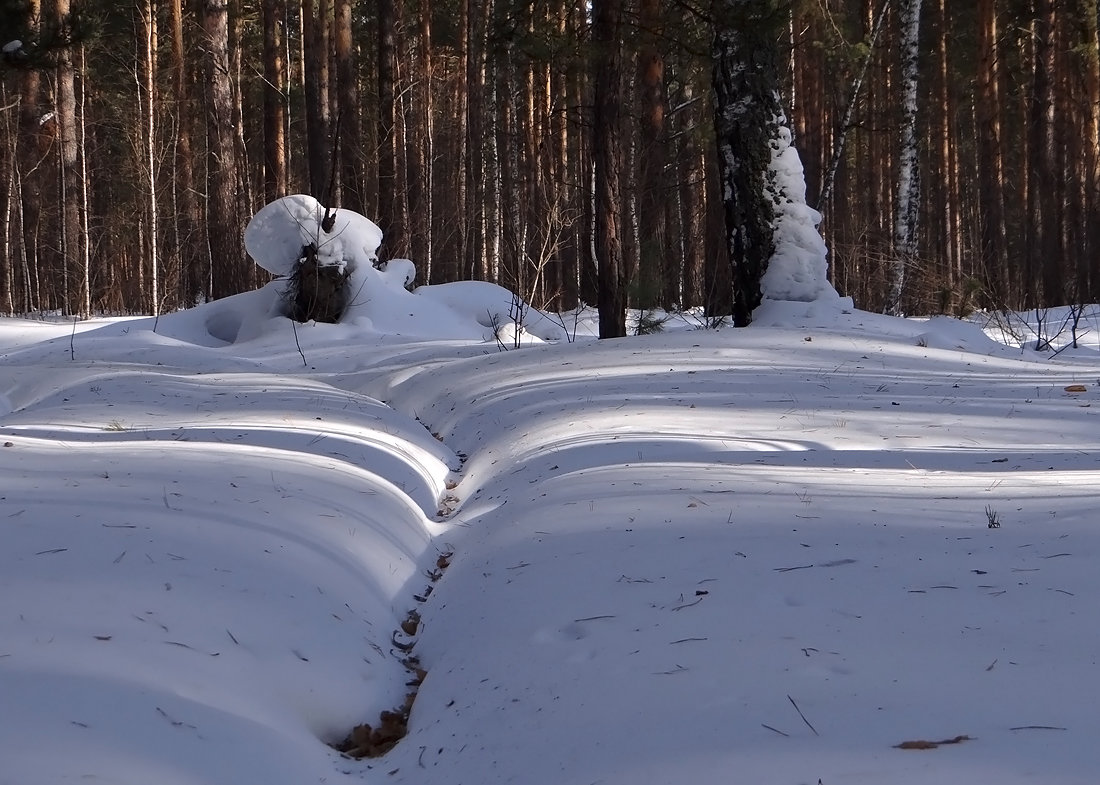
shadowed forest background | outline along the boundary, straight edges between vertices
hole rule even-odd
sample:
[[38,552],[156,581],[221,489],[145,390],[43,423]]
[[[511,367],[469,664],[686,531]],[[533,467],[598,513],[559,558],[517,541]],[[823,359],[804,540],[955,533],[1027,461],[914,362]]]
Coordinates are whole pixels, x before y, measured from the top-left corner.
[[[615,39],[619,109],[609,121],[593,100],[607,45],[594,39],[590,4],[568,0],[0,0],[0,313],[157,313],[254,288],[269,277],[246,257],[240,234],[254,212],[277,197],[299,192],[370,217],[386,232],[380,258],[411,258],[423,284],[474,278],[498,282],[543,308],[562,310],[597,300],[594,176],[595,117],[616,144],[623,261],[630,307],[730,311],[730,279],[715,151],[711,51],[726,3],[703,0],[613,0]],[[780,39],[782,98],[806,172],[808,203],[822,213],[833,285],[865,310],[887,306],[892,268],[901,254],[895,232],[904,104],[905,9],[919,14],[915,244],[909,251],[901,311],[919,314],[1099,301],[1100,43],[1096,0],[800,0],[778,5],[786,17]]]

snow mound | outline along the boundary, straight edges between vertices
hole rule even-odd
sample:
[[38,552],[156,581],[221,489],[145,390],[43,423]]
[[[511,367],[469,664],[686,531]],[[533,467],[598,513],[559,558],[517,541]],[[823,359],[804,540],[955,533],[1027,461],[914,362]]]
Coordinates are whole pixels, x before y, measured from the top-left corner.
[[260,267],[278,276],[290,276],[302,255],[303,247],[312,243],[317,247],[319,264],[347,265],[352,272],[360,267],[373,265],[383,236],[381,229],[369,219],[350,210],[336,209],[332,229],[326,232],[321,226],[326,210],[314,197],[298,194],[276,200],[258,211],[246,227],[244,238],[246,249]]
[[804,172],[798,153],[792,144],[790,130],[780,123],[778,140],[773,146],[772,173],[777,194],[775,209],[775,249],[761,282],[764,299],[808,302],[840,299],[838,294],[827,279],[827,248],[817,228],[822,219],[821,214],[806,204],[806,190]]
[[[364,334],[389,335],[421,339],[484,341],[511,347],[566,339],[566,330],[507,289],[485,282],[469,281],[413,288],[417,273],[414,261],[399,257],[380,264],[376,255],[384,234],[374,222],[352,211],[336,208],[334,225],[327,233],[322,226],[326,208],[312,197],[298,194],[274,201],[257,212],[245,230],[245,247],[258,265],[282,278],[255,292],[245,293],[199,307],[187,315],[173,315],[162,320],[162,333],[199,334],[204,345],[228,346],[282,333],[284,327],[286,280],[294,274],[305,245],[315,245],[319,264],[346,268],[351,300],[340,321],[358,338]],[[202,324],[199,330],[181,323],[196,320]]]
[[521,344],[566,340],[566,333],[562,326],[528,304],[507,289],[491,283],[475,281],[465,281],[417,288],[416,294],[448,308],[468,320],[475,322],[485,328],[484,339],[488,341],[498,340],[506,346],[517,346]]

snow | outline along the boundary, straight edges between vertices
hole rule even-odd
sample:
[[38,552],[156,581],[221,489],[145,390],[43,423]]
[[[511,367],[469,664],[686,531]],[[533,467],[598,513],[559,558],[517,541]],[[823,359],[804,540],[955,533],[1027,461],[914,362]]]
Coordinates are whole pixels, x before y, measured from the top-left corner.
[[260,267],[276,275],[289,277],[302,254],[303,246],[314,244],[318,250],[318,265],[350,266],[353,270],[371,265],[377,258],[376,253],[382,241],[382,230],[370,220],[352,211],[337,209],[332,227],[328,232],[321,225],[327,210],[311,196],[298,194],[281,198],[267,205],[255,214],[245,229],[244,240],[246,249]]
[[[530,310],[520,328],[510,293],[481,283],[405,289],[411,264],[374,269],[360,227],[343,231],[344,248],[355,247],[362,291],[344,323],[292,325],[277,314],[279,285],[154,318],[61,323],[0,319],[0,783],[417,783],[860,783],[995,782],[999,785],[1094,783],[1100,760],[1094,737],[1100,632],[1092,599],[1100,592],[1096,449],[1100,449],[1100,355],[1095,331],[1074,351],[1039,353],[993,340],[977,325],[948,319],[908,320],[857,311],[846,298],[764,303],[749,330],[700,330],[674,319],[660,335],[594,342],[588,313],[556,320]],[[381,759],[349,760],[325,746],[403,702],[409,677],[399,645],[411,644],[427,675],[413,705],[408,736]],[[896,749],[904,741],[955,739],[970,739],[926,751]],[[422,618],[415,638],[397,630],[412,609]],[[254,233],[249,251],[279,246]]]
[[764,298],[775,301],[803,301],[836,300],[839,296],[827,279],[827,248],[817,228],[822,219],[821,214],[807,205],[804,171],[785,119],[781,117],[777,122],[778,137],[773,143],[770,172],[776,193],[775,204],[775,250],[761,281]]

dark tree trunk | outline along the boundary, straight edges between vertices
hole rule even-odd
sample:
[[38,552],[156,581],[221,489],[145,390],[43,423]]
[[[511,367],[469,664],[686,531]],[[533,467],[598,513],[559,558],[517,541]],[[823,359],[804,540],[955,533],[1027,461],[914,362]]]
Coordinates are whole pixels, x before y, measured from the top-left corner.
[[329,43],[327,10],[330,6],[330,0],[304,0],[302,7],[303,35],[305,46],[305,60],[304,64],[307,140],[307,158],[310,193],[324,205],[328,200],[328,187],[331,176],[330,163],[332,144],[329,96]]
[[[1033,274],[1041,270],[1042,298],[1036,306],[1049,306],[1062,304],[1064,293],[1061,245],[1061,213],[1052,194],[1058,193],[1053,84],[1055,60],[1055,0],[1034,0],[1035,26],[1035,47],[1033,85],[1030,110],[1030,170],[1028,198],[1031,221],[1031,234],[1029,246],[1029,261]],[[1028,282],[1033,286],[1038,282],[1033,278]]]
[[357,78],[352,16],[353,6],[352,0],[336,0],[335,29],[335,48],[337,77],[337,124],[335,144],[339,147],[340,175],[340,206],[365,215],[366,209],[361,158],[362,124],[358,82]]
[[639,268],[640,296],[649,302],[639,303],[643,307],[653,305],[667,307],[679,304],[680,269],[669,253],[666,205],[670,191],[667,187],[668,142],[665,138],[665,119],[664,58],[659,46],[663,29],[659,0],[642,0],[640,11],[641,36],[642,44],[638,57],[639,139],[638,162],[638,220],[640,229]]
[[623,0],[593,0],[593,38],[597,51],[593,145],[595,181],[595,243],[599,280],[598,302],[600,339],[626,336],[626,286],[623,249],[623,215],[621,189],[622,152],[621,148],[622,86],[621,81]]
[[718,154],[718,172],[725,218],[725,238],[732,271],[734,325],[744,327],[750,323],[753,310],[762,302],[761,280],[774,249],[773,228],[774,211],[768,197],[768,173],[771,162],[770,142],[776,137],[777,121],[782,111],[779,100],[777,42],[785,15],[772,0],[717,0],[716,7],[717,26],[712,48],[715,129]]
[[207,162],[207,207],[206,216],[211,276],[211,297],[218,298],[241,292],[246,284],[242,244],[242,222],[238,212],[235,131],[233,124],[234,103],[229,67],[228,44],[229,37],[227,0],[204,0],[203,24],[206,40],[208,153]]
[[193,304],[206,289],[207,281],[201,260],[200,245],[200,209],[196,194],[192,134],[192,124],[195,112],[192,104],[191,79],[184,41],[184,25],[182,0],[171,0],[170,9],[172,75],[177,127],[174,162],[176,183],[174,204],[175,220],[174,237],[180,270],[179,297],[185,305]]
[[384,246],[390,257],[405,247],[402,202],[404,195],[401,191],[398,178],[397,99],[397,48],[396,33],[399,22],[400,0],[378,0],[378,65],[377,69],[378,87],[378,163],[379,221],[385,236]]
[[286,140],[285,134],[286,116],[286,67],[283,37],[281,27],[285,22],[286,16],[285,0],[263,0],[262,6],[264,38],[263,51],[264,85],[263,89],[264,143],[264,194],[266,203],[287,195]]
[[981,261],[985,279],[997,305],[1007,302],[1007,252],[1005,239],[1004,188],[1003,165],[1001,154],[1000,100],[996,0],[979,0],[977,5],[978,19],[978,43],[979,59],[975,111],[978,128],[978,151],[980,202],[982,208],[980,229]]

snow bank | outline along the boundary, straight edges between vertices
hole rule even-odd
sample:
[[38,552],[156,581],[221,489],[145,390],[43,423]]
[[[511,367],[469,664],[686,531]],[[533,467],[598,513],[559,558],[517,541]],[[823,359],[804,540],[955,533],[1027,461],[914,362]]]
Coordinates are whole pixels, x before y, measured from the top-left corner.
[[[377,254],[383,236],[380,228],[370,220],[350,210],[336,209],[333,229],[327,232],[321,226],[326,210],[311,196],[293,195],[274,201],[255,214],[245,231],[245,247],[259,266],[284,279],[293,275],[305,245],[317,246],[319,264],[340,266],[348,271],[351,301],[341,321],[369,331],[420,338],[483,340],[508,347],[566,339],[563,328],[503,287],[484,282],[470,281],[414,288],[416,270],[413,260],[398,258],[379,264]],[[254,339],[279,327],[271,324],[285,313],[281,300],[286,281],[278,281],[256,293],[242,294],[206,311],[204,332],[213,338],[216,346]]]

